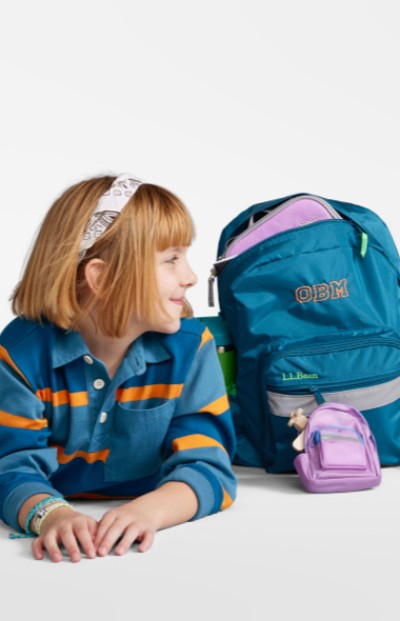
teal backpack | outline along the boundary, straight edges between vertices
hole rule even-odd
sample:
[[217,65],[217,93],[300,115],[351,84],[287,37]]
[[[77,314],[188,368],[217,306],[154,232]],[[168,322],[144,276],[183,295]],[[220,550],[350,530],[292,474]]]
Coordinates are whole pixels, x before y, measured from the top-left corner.
[[[236,355],[236,385],[229,395],[237,436],[236,464],[263,468],[272,473],[293,472],[296,453],[291,446],[297,432],[288,425],[290,413],[300,407],[308,415],[324,402],[345,403],[358,409],[365,417],[375,437],[381,465],[400,464],[400,357],[399,256],[391,235],[383,221],[373,212],[358,205],[303,194],[290,196],[254,205],[241,213],[222,230],[218,247],[218,259],[213,268],[210,283],[217,279],[220,310],[219,319],[230,336]],[[327,216],[313,215],[296,220],[295,207],[302,202],[303,207],[313,202],[326,210]]]

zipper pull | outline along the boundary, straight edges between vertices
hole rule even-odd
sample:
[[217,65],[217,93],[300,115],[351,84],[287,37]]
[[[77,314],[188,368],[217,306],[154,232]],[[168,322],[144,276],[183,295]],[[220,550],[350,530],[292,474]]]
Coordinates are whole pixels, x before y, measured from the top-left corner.
[[365,258],[367,252],[368,246],[369,237],[367,233],[363,230],[359,224],[353,221],[353,224],[356,230],[359,232],[360,236],[360,255],[362,259]]
[[311,385],[309,389],[310,391],[314,397],[318,405],[321,405],[326,402],[323,396],[320,392],[317,387]]
[[235,258],[235,256],[225,257],[222,255],[214,264],[210,272],[210,275],[208,279],[208,305],[212,307],[215,306],[214,299],[214,282],[216,278],[231,260]]
[[214,295],[214,284],[217,273],[216,269],[214,266],[211,270],[210,275],[208,279],[208,305],[209,307],[213,307],[215,306]]
[[366,256],[368,245],[368,234],[363,231],[361,233],[361,241],[360,254],[361,258],[364,258]]

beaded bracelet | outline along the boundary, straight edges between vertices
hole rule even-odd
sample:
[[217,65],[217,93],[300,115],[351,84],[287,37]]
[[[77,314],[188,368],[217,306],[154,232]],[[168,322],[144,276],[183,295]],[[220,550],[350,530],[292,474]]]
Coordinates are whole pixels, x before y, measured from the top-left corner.
[[59,502],[61,499],[54,497],[50,501],[38,508],[33,517],[29,525],[30,531],[37,535],[37,525],[41,517],[44,516],[48,509],[50,507]]
[[30,524],[37,511],[44,506],[50,503],[52,503],[61,499],[61,497],[57,496],[49,496],[35,504],[29,512],[25,520],[24,529],[26,533],[32,535],[37,534],[30,529]]
[[71,504],[63,499],[58,502],[51,504],[47,505],[47,507],[42,509],[41,513],[36,521],[34,526],[34,530],[39,537],[40,535],[42,526],[44,521],[49,514],[54,510],[60,507],[65,506],[72,508]]
[[39,534],[38,530],[39,524],[44,518],[52,507],[56,504],[59,506],[67,506],[71,507],[70,503],[63,498],[58,496],[50,496],[37,503],[31,510],[28,514],[25,523],[25,532],[31,535],[37,535]]

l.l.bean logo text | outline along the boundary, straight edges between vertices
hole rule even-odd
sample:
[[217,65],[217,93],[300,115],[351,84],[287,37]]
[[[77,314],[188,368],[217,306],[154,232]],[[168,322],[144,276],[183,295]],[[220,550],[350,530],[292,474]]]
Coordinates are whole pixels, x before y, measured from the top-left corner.
[[336,299],[349,297],[347,285],[347,279],[342,279],[338,281],[332,281],[328,283],[320,283],[310,286],[306,285],[299,287],[295,290],[295,297],[297,302],[301,304],[309,302],[320,302],[332,299]]

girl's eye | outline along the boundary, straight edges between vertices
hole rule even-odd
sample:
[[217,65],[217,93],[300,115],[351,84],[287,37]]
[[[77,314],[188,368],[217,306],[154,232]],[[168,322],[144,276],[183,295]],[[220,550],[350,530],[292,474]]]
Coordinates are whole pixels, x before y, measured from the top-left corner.
[[176,255],[174,255],[170,257],[165,261],[168,263],[174,264],[178,259],[178,256]]

